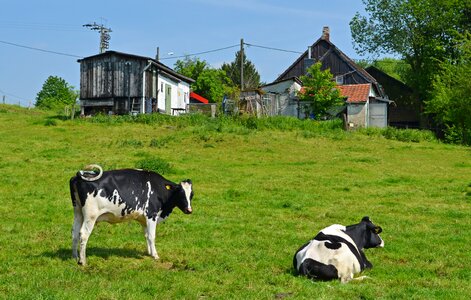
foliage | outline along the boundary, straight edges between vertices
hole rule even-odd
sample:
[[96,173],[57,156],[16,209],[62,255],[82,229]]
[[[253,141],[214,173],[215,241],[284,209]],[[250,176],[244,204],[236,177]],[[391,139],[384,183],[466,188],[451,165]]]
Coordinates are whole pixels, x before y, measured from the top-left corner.
[[400,59],[392,58],[384,58],[378,59],[373,61],[370,65],[375,67],[380,70],[392,77],[402,82],[406,82],[407,77],[410,71],[409,65],[404,61]]
[[211,68],[210,66],[206,61],[202,61],[197,58],[191,59],[187,57],[183,60],[178,60],[175,64],[175,70],[178,72],[195,80],[191,87],[194,92],[206,98],[212,102],[222,102],[225,95],[232,92],[231,83],[230,79],[226,75],[223,70]]
[[433,96],[426,104],[427,113],[432,114],[437,123],[445,127],[445,134],[448,141],[471,145],[471,86],[469,78],[469,74],[471,74],[471,34],[468,33],[459,40],[460,59],[453,63],[447,60],[441,63],[441,71],[436,74],[433,86]]
[[224,96],[229,87],[230,83],[229,79],[226,75],[224,71],[217,69],[204,69],[201,73],[197,81],[193,84],[193,88],[195,92],[208,99],[209,99],[213,102],[222,102]]
[[224,63],[221,68],[227,75],[232,81],[233,85],[238,87],[240,90],[241,86],[241,59],[243,59],[243,73],[244,75],[243,90],[257,89],[260,85],[260,76],[258,72],[252,62],[248,60],[244,52],[241,56],[241,51],[237,51],[235,55],[235,60],[230,63]]
[[[429,142],[414,143],[400,142],[358,132],[343,132],[344,138],[331,138],[317,133],[338,130],[332,122],[275,118],[246,121],[258,127],[245,136],[226,131],[238,128],[239,118],[212,119],[197,115],[181,118],[118,119],[126,122],[108,124],[79,119],[57,121],[57,126],[43,126],[51,112],[0,105],[1,109],[9,112],[0,114],[0,169],[3,175],[0,185],[2,215],[0,241],[0,299],[78,299],[132,299],[311,299],[372,299],[470,299],[471,293],[469,288],[471,257],[471,217],[471,166],[468,147]],[[146,255],[145,239],[138,222],[112,225],[99,222],[89,239],[87,252],[89,266],[79,266],[71,256],[70,230],[73,222],[73,210],[69,193],[69,178],[89,163],[98,163],[106,169],[136,167],[136,161],[156,156],[173,165],[175,172],[165,177],[175,182],[191,177],[194,185],[193,215],[185,215],[177,209],[156,229],[156,245],[161,259],[157,261]],[[319,230],[331,224],[352,224],[357,222],[366,214],[383,228],[384,249],[366,249],[366,255],[375,267],[364,272],[369,278],[345,285],[338,282],[314,282],[293,273],[292,263],[293,253]],[[195,128],[211,128],[209,143],[194,136]],[[168,147],[157,148],[150,145],[151,140],[169,138],[175,141]],[[120,141],[132,138],[142,141],[142,148],[122,147]]]
[[327,115],[327,111],[331,108],[341,106],[343,103],[340,93],[336,86],[332,73],[327,69],[323,71],[321,70],[322,64],[319,61],[307,69],[306,75],[300,77],[303,84],[303,89],[298,94],[299,100],[310,102],[309,109],[309,113],[315,114],[314,115],[317,120],[324,117]]
[[60,110],[64,108],[64,106],[70,105],[74,105],[78,97],[78,93],[74,89],[74,87],[69,85],[65,80],[59,77],[55,76],[49,76],[43,85],[41,91],[37,94],[35,107],[43,109],[47,109]]
[[455,46],[455,39],[458,33],[463,32],[471,27],[471,1],[455,0],[393,0],[389,1],[379,0],[363,0],[367,16],[363,16],[357,13],[350,23],[351,30],[356,50],[363,54],[369,53],[374,54],[387,53],[399,55],[410,67],[406,75],[406,83],[417,91],[420,99],[429,99],[433,76],[438,67],[439,61],[452,60],[459,56]]
[[197,81],[200,75],[203,71],[208,69],[209,67],[208,63],[204,60],[202,61],[198,58],[196,58],[192,59],[188,56],[181,60],[177,60],[177,61],[174,66],[175,71],[183,75],[193,79]]

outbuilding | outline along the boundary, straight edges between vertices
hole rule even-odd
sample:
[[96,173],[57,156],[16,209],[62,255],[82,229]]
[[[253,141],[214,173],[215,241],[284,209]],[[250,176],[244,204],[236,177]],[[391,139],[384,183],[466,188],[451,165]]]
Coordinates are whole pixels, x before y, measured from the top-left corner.
[[153,58],[112,51],[107,52],[77,60],[80,64],[80,101],[82,115],[89,115],[97,113],[112,114],[136,114],[157,112],[172,114],[176,111],[185,110],[190,101],[190,86],[194,80],[176,72],[159,61]]

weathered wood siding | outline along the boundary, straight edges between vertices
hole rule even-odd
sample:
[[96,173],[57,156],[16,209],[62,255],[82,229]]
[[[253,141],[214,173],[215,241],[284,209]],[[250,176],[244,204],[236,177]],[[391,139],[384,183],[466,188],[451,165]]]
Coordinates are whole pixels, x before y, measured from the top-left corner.
[[[341,57],[340,51],[333,45],[323,40],[320,40],[311,46],[311,58],[316,62],[321,61],[323,70],[329,68],[331,73],[335,76],[344,75],[344,79],[343,84],[360,84],[373,82],[375,80],[368,79],[360,75],[358,70],[352,66],[353,62],[346,57]],[[305,63],[309,53],[307,51],[287,70],[288,71],[276,80],[285,80],[294,77],[298,77],[305,75],[306,67]]]
[[[80,67],[80,98],[83,99],[122,98],[142,97],[142,72],[146,65],[146,61],[112,55],[92,58],[82,61]],[[146,76],[146,96],[150,96],[152,89],[152,79],[156,80],[155,76]],[[152,72],[147,72],[147,74],[152,74]]]

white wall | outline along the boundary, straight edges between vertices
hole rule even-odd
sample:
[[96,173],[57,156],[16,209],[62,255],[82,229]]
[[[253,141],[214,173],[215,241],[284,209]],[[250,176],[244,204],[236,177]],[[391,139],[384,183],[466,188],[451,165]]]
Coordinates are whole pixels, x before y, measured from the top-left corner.
[[298,117],[298,106],[296,102],[292,100],[296,97],[296,93],[301,89],[301,85],[299,85],[296,81],[292,80],[286,80],[281,82],[267,86],[262,87],[263,91],[278,94],[278,106],[277,108],[280,115],[291,116]]
[[171,86],[171,108],[176,108],[185,109],[189,101],[190,85],[183,81],[177,82],[169,78],[159,74],[158,79],[158,87],[159,91],[158,96],[158,107],[159,111],[164,111],[168,114],[172,114],[172,111],[165,111],[166,107],[166,101],[165,97],[166,97],[165,85],[167,84]]

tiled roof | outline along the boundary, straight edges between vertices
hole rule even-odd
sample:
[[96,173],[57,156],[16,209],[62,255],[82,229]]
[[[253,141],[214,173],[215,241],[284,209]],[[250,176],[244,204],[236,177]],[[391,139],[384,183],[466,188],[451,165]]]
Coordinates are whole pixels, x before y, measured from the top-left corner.
[[349,103],[353,103],[366,102],[369,98],[371,86],[371,84],[357,84],[353,85],[340,85],[336,87],[340,90],[340,93],[342,96],[347,98],[347,102]]

